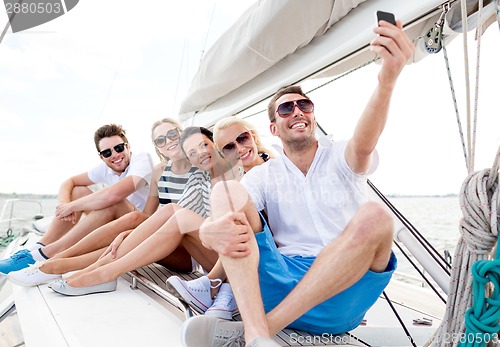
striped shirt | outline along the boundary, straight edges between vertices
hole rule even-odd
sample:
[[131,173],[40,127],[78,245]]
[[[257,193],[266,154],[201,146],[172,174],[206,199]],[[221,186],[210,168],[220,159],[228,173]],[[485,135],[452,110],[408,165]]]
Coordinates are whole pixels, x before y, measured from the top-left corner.
[[198,169],[189,178],[184,193],[178,203],[180,206],[190,210],[205,218],[209,216],[210,212],[210,195],[212,187],[211,182],[211,177],[209,173]]
[[[211,176],[208,172],[200,170],[196,170],[189,178],[183,195],[177,204],[194,212],[203,217],[207,218],[210,214],[210,196],[212,187]],[[260,153],[260,155],[264,161],[268,161],[270,157],[265,153]],[[241,176],[244,172],[240,172]],[[238,168],[242,170],[240,166]]]
[[158,181],[158,185],[159,201],[161,206],[165,205],[169,203],[177,203],[181,198],[183,194],[190,176],[198,169],[193,166],[187,173],[181,174],[177,174],[171,171],[172,162],[169,162],[164,169],[163,172]]

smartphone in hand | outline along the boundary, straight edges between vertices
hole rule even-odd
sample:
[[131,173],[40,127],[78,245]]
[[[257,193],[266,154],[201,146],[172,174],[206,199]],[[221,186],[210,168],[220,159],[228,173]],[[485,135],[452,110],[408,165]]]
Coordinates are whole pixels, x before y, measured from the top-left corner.
[[380,20],[383,20],[390,23],[394,25],[396,25],[396,20],[394,14],[393,14],[389,12],[380,11],[376,11],[377,26]]

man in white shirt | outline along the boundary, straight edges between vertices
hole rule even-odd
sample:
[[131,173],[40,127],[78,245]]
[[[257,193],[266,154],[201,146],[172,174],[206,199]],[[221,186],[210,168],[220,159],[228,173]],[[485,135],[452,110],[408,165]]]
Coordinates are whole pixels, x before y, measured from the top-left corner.
[[[56,208],[55,216],[47,231],[38,243],[28,250],[21,250],[8,259],[0,261],[0,273],[6,274],[25,268],[39,260],[45,260],[66,249],[73,245],[93,230],[136,209],[140,210],[144,208],[149,192],[149,187],[153,165],[148,153],[132,153],[125,131],[120,125],[109,124],[101,127],[94,133],[94,141],[99,156],[102,161],[99,165],[86,172],[69,178],[62,183],[58,195],[59,204]],[[89,187],[96,184],[104,184],[105,188],[94,191]],[[82,212],[87,215],[81,220]]]
[[[281,139],[283,146],[283,155],[254,169],[245,176],[241,183],[231,181],[216,185],[212,192],[212,217],[201,227],[200,236],[204,244],[218,252],[234,292],[243,322],[230,322],[202,316],[192,318],[183,323],[182,338],[184,346],[221,346],[225,343],[241,344],[243,335],[250,346],[277,346],[271,338],[283,328],[290,327],[316,334],[339,334],[351,330],[361,323],[364,315],[386,286],[396,266],[396,260],[391,250],[393,234],[392,218],[383,206],[367,200],[367,175],[374,171],[378,162],[375,147],[386,123],[391,96],[398,77],[405,64],[412,55],[414,47],[402,30],[400,20],[396,26],[382,21],[375,31],[378,36],[371,42],[371,49],[382,58],[382,66],[378,76],[378,85],[359,120],[352,137],[348,141],[335,143],[325,138],[317,139],[315,135],[316,125],[313,102],[296,86],[283,88],[273,97],[268,107],[271,133]],[[259,213],[263,209],[269,217],[268,224]]]

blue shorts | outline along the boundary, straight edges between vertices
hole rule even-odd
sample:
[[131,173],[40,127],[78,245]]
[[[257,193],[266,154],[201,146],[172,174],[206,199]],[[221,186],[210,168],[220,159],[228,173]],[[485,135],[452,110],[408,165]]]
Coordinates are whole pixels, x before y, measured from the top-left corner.
[[[287,327],[319,335],[324,333],[333,334],[340,334],[356,328],[361,322],[366,312],[375,302],[389,282],[398,262],[393,252],[386,270],[380,273],[369,271],[359,280],[350,287],[310,310]],[[267,223],[263,220],[263,231],[255,234],[260,251],[259,272],[259,278],[265,312],[269,312],[281,302],[293,289],[309,269],[316,257],[290,257],[282,254],[278,251]]]

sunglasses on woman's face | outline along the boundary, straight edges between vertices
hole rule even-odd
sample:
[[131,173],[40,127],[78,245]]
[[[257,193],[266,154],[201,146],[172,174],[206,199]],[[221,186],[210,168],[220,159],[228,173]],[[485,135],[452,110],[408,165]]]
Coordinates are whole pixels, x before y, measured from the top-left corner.
[[156,147],[160,148],[164,147],[167,141],[168,138],[172,141],[179,139],[180,135],[179,130],[176,128],[173,129],[169,130],[166,135],[161,135],[159,136],[153,141]]
[[111,148],[106,149],[99,152],[100,155],[104,158],[109,158],[112,154],[112,150],[113,148],[116,153],[120,153],[123,152],[127,143],[124,142],[124,143],[119,144]]
[[305,112],[309,113],[314,111],[314,105],[312,101],[308,99],[299,99],[301,100],[288,101],[281,104],[277,107],[276,112],[280,117],[285,118],[289,116],[294,110],[296,106],[303,112]]
[[236,143],[237,143],[243,146],[247,146],[251,144],[251,134],[248,132],[244,132],[242,133],[236,137],[235,141],[230,142],[223,146],[221,150],[225,157],[229,157],[233,156],[237,149],[237,147]]

